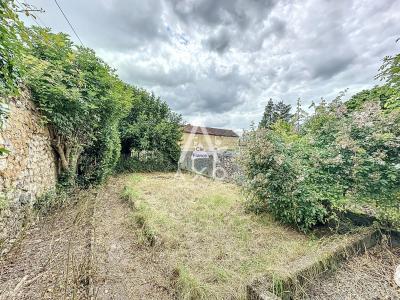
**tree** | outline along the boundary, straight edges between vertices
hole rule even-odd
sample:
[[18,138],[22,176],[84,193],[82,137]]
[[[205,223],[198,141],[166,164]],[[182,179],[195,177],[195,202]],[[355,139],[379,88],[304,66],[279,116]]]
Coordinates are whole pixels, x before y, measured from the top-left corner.
[[400,109],[400,53],[394,56],[386,56],[382,65],[379,70],[380,71],[376,77],[382,80],[386,81],[389,88],[393,88],[395,92],[391,91],[389,99],[386,99],[385,107],[390,110],[395,109]]
[[[47,29],[33,27],[30,31],[30,55],[26,56],[24,62],[29,67],[26,78],[27,85],[51,132],[53,146],[59,158],[60,177],[68,184],[74,183],[78,172],[78,165],[89,165],[84,162],[88,155],[81,156],[100,142],[106,132],[112,132],[111,128],[116,128],[119,120],[129,112],[131,101],[131,91],[124,83],[120,81],[109,66],[96,56],[93,50],[82,47],[75,47],[66,34],[53,34]],[[105,147],[97,147],[96,156],[92,155],[90,159],[103,157],[101,151],[110,151]],[[92,168],[101,168],[108,165],[95,160]],[[79,175],[83,175],[88,168],[83,167]]]
[[294,126],[295,124],[295,129],[298,133],[300,131],[301,125],[306,119],[308,115],[306,111],[303,108],[302,110],[301,102],[300,98],[298,98],[296,104],[296,110],[294,115],[293,116]]
[[292,117],[292,116],[290,113],[291,109],[291,105],[289,104],[284,104],[284,102],[282,101],[280,101],[275,105],[274,110],[274,122],[276,122],[278,120],[282,120],[288,122],[289,122]]
[[259,124],[259,128],[269,128],[271,124],[272,125],[274,120],[273,116],[274,110],[274,104],[272,98],[270,98],[266,106],[265,105],[265,110],[262,119]]
[[133,150],[139,152],[143,151],[152,152],[156,152],[162,156],[168,164],[174,164],[178,161],[180,153],[180,148],[179,143],[182,137],[181,116],[171,111],[166,102],[144,90],[139,89],[135,89],[133,99],[133,105],[130,112],[126,118],[124,118],[120,124],[120,130],[122,145],[122,154],[126,157],[130,156]]
[[1,35],[0,58],[0,98],[9,94],[15,94],[18,89],[18,86],[21,81],[21,70],[22,68],[21,59],[24,48],[23,43],[26,39],[26,35],[24,31],[24,27],[22,23],[15,12],[16,6],[13,0],[5,0],[0,2],[0,31]]
[[264,114],[262,119],[259,124],[259,128],[270,128],[272,124],[279,120],[283,120],[289,122],[292,116],[290,113],[291,107],[291,105],[287,105],[282,102],[284,101],[280,101],[276,104],[274,104],[273,100],[270,98],[265,108]]
[[366,102],[373,101],[379,103],[380,107],[384,110],[391,110],[396,108],[395,102],[400,103],[400,91],[393,87],[387,84],[381,86],[376,86],[373,88],[368,90],[364,90],[354,95],[345,103],[347,108],[350,112],[356,110],[360,110]]

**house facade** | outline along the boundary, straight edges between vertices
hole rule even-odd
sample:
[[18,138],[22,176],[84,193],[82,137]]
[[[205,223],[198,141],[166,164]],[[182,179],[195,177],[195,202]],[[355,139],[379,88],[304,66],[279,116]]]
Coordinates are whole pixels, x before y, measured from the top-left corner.
[[234,150],[238,147],[239,137],[233,130],[208,127],[193,126],[189,124],[183,127],[183,137],[181,143],[181,150],[184,151],[223,151]]

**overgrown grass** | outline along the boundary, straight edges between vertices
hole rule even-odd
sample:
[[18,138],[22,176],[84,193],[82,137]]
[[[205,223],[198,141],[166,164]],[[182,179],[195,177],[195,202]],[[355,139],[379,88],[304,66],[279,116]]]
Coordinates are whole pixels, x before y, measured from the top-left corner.
[[210,299],[210,295],[205,286],[192,274],[190,272],[187,268],[183,266],[179,266],[175,271],[175,286],[177,293],[178,298],[184,300],[201,300]]
[[9,203],[6,198],[7,197],[2,196],[0,196],[0,217],[2,213],[9,205]]
[[139,231],[139,238],[148,245],[158,245],[157,251],[161,251],[165,265],[176,271],[175,282],[179,299],[244,299],[246,295],[245,288],[252,280],[268,272],[278,274],[288,269],[291,262],[310,255],[323,255],[324,251],[350,237],[334,235],[324,238],[306,235],[278,223],[268,214],[257,215],[246,213],[243,198],[237,186],[187,174],[179,176],[158,173],[141,175],[141,180],[131,179],[125,191],[134,201],[133,219]]
[[42,196],[37,197],[33,204],[33,207],[34,211],[35,211],[41,215],[44,215],[49,213],[64,206],[68,199],[68,193],[62,188],[57,188],[48,191],[41,195]]
[[129,179],[129,183],[124,187],[121,198],[126,201],[133,210],[132,214],[132,218],[139,229],[138,233],[138,237],[141,242],[150,246],[154,246],[161,241],[157,232],[154,224],[157,220],[157,213],[153,211],[147,202],[141,197],[141,193],[137,190],[136,185],[144,178],[141,176],[136,174],[132,174]]

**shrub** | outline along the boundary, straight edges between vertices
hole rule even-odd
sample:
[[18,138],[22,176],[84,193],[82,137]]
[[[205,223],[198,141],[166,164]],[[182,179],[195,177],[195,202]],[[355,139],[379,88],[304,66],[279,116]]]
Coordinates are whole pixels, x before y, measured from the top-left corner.
[[316,113],[304,124],[300,133],[296,133],[287,123],[275,124],[271,130],[257,130],[250,132],[246,138],[248,147],[244,149],[240,160],[246,177],[245,187],[251,197],[250,208],[256,211],[270,211],[275,217],[283,222],[293,224],[305,231],[317,224],[326,222],[330,218],[335,218],[335,210],[342,209],[348,202],[372,202],[379,207],[398,205],[400,189],[400,112],[396,110],[383,113],[377,102],[366,102],[362,109],[348,114],[344,106],[335,100],[330,106],[317,106]]
[[99,137],[83,152],[80,160],[78,163],[78,179],[81,185],[86,186],[90,184],[95,184],[103,182],[114,170],[119,160],[121,148],[119,134],[117,124],[115,124],[111,127],[106,127],[99,131]]
[[131,99],[132,89],[119,80],[112,69],[95,55],[94,51],[87,48],[74,46],[66,34],[53,34],[47,29],[33,27],[30,31],[30,55],[25,58],[25,62],[29,68],[26,79],[28,86],[32,93],[33,98],[49,126],[54,148],[58,154],[62,172],[59,178],[64,178],[67,185],[73,184],[79,171],[84,183],[101,181],[110,171],[117,159],[118,139],[116,132],[120,119],[128,113],[131,105]]
[[318,177],[315,166],[308,159],[316,154],[294,132],[288,138],[272,130],[263,130],[253,132],[248,146],[240,160],[247,178],[245,186],[251,197],[249,208],[257,212],[268,211],[283,222],[297,225],[300,229],[305,230],[320,222],[324,222],[328,214],[329,207],[326,202],[330,191],[318,189],[324,179]]
[[41,196],[36,198],[35,202],[33,204],[33,209],[37,212],[42,215],[44,215],[56,209],[60,208],[66,203],[67,199],[67,194],[64,189],[60,188],[55,188],[57,189],[50,190],[46,192],[42,195]]
[[[171,111],[167,104],[146,91],[142,90],[135,90],[133,104],[130,112],[127,117],[122,120],[120,124],[120,130],[122,146],[123,159],[120,165],[120,169],[125,166],[129,169],[134,170],[146,170],[150,171],[161,170],[170,170],[172,165],[176,166],[180,155],[180,148],[179,143],[182,136],[181,121],[181,117],[175,113]],[[138,154],[137,159],[133,158],[132,151]]]

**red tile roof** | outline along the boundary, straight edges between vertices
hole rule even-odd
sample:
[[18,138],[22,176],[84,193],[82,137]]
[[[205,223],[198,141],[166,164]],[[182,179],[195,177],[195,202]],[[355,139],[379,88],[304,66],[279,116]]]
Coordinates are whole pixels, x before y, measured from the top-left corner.
[[207,127],[193,126],[189,124],[183,127],[185,133],[204,134],[217,136],[234,137],[240,137],[232,130],[228,129],[224,129]]

